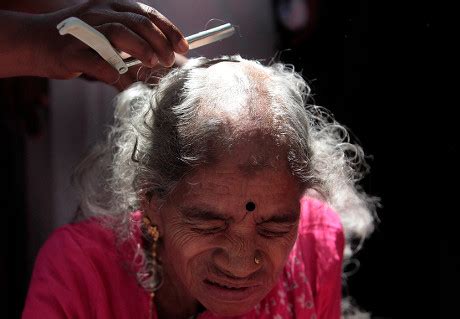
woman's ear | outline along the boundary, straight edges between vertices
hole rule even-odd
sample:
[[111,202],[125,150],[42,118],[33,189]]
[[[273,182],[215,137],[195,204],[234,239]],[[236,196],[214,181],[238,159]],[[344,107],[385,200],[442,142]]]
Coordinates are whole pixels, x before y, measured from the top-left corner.
[[155,196],[144,195],[143,200],[142,199],[141,204],[142,210],[149,218],[153,224],[157,225],[161,235],[162,232],[163,226],[163,223],[160,212],[160,206],[158,198]]

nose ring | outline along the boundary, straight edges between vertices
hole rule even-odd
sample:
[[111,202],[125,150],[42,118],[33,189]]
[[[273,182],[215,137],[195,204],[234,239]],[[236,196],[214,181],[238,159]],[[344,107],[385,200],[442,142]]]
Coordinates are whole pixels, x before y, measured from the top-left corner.
[[255,257],[254,258],[255,265],[256,263],[257,265],[261,263],[259,262],[261,262],[259,258]]

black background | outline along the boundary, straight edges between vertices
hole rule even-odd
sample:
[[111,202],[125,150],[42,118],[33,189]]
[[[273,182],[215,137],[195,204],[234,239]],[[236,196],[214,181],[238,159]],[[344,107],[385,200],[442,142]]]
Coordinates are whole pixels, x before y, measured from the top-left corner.
[[381,221],[361,252],[357,256],[361,265],[359,271],[349,279],[349,291],[361,307],[370,311],[374,318],[455,318],[454,308],[460,295],[457,291],[460,260],[455,231],[459,211],[453,205],[459,188],[456,184],[460,177],[458,167],[459,144],[453,104],[440,102],[446,95],[449,70],[454,66],[447,64],[446,70],[441,67],[449,58],[440,43],[440,27],[434,19],[440,5],[433,2],[343,1],[319,1],[317,26],[306,41],[296,46],[289,42],[289,37],[296,36],[280,27],[280,49],[294,48],[282,53],[282,60],[292,63],[303,71],[311,85],[316,104],[327,106],[339,122],[349,127],[365,150],[370,156],[371,174],[362,182],[366,191],[381,198],[382,207],[378,212]]

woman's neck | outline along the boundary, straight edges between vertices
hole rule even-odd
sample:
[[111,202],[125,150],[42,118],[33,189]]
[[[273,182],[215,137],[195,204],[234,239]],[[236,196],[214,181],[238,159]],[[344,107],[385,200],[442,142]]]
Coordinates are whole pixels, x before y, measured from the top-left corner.
[[163,282],[162,286],[155,294],[155,301],[158,317],[159,319],[168,318],[186,319],[196,314],[202,309],[198,301],[191,296],[186,288],[177,280],[172,267],[165,264],[163,267]]

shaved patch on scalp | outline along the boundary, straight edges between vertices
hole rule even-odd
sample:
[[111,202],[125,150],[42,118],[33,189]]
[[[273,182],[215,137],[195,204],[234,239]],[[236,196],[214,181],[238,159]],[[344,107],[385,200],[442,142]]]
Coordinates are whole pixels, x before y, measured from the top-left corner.
[[229,62],[223,62],[211,66],[202,76],[212,90],[204,90],[200,98],[200,109],[205,116],[216,116],[227,119],[235,132],[263,126],[270,127],[272,123],[273,115],[271,105],[273,102],[273,98],[269,92],[269,83],[270,79],[266,69],[254,63],[242,62],[237,65]]
[[244,156],[245,160],[237,165],[246,174],[252,174],[263,169],[279,167],[277,162],[282,154],[286,154],[286,148],[279,146],[284,144],[283,137],[279,135],[276,122],[279,116],[273,114],[273,104],[278,103],[274,93],[270,93],[270,77],[269,70],[255,63],[246,61],[236,64],[229,62],[222,62],[213,65],[199,75],[210,89],[200,91],[199,102],[200,106],[196,116],[212,121],[223,123],[218,129],[222,131],[217,140],[215,139],[208,142],[216,157],[224,157],[229,156],[241,145],[249,142],[254,143],[254,148]]

